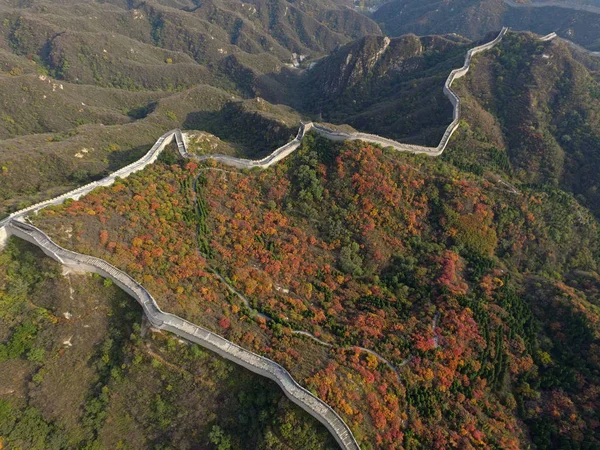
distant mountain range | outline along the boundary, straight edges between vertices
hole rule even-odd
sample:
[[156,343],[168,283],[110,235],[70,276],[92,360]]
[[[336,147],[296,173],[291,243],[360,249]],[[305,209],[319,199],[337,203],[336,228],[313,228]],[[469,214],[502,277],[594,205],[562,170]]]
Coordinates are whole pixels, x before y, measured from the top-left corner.
[[[553,6],[541,7],[527,7],[525,3],[516,3],[503,0],[460,0],[448,2],[407,0],[395,0],[384,4],[372,14],[372,18],[381,25],[382,29],[389,35],[398,35],[413,33],[419,35],[456,33],[469,38],[478,38],[505,25],[517,30],[527,30],[542,34],[554,32],[591,50],[600,50],[600,7],[597,3],[571,2],[559,2],[563,4],[572,3],[573,9],[585,5],[599,6],[597,14],[587,10],[566,9]],[[549,4],[553,2],[533,2],[537,4]]]

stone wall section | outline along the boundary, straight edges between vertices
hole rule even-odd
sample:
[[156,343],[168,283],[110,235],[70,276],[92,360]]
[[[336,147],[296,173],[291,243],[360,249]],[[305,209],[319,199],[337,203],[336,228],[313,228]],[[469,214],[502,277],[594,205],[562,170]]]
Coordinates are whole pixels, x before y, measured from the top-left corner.
[[171,130],[159,138],[152,147],[142,158],[114,172],[101,180],[90,183],[51,199],[37,203],[28,207],[12,213],[6,218],[0,221],[0,228],[4,226],[9,220],[19,218],[48,206],[60,204],[69,199],[76,200],[100,186],[109,186],[118,178],[126,178],[132,173],[141,170],[150,164],[154,163],[160,154],[169,143],[173,140],[174,130]]
[[229,341],[219,335],[172,314],[163,312],[149,292],[129,275],[101,259],[81,254],[62,248],[51,240],[44,232],[32,225],[13,219],[3,227],[6,231],[39,247],[48,256],[62,264],[75,270],[96,273],[111,280],[139,302],[152,325],[157,328],[166,330],[215,352],[221,356],[252,371],[275,381],[282,389],[288,398],[323,423],[332,434],[342,449],[349,450],[361,450],[349,428],[337,413],[323,401],[297,383],[285,368],[274,362]]

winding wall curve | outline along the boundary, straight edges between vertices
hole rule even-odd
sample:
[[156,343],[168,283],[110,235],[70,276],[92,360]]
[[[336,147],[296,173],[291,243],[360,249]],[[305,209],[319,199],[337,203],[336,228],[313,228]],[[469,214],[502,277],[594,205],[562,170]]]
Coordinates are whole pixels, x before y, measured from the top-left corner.
[[[400,151],[433,156],[438,156],[442,154],[453,134],[459,126],[460,118],[460,98],[452,91],[451,87],[454,81],[466,75],[469,69],[473,56],[497,45],[508,31],[508,27],[503,27],[495,39],[485,44],[469,49],[462,67],[451,71],[444,84],[443,91],[453,105],[453,119],[446,129],[437,147],[431,147],[401,143],[381,136],[361,132],[353,133],[332,130],[323,125],[311,122],[302,124],[296,138],[287,144],[261,160],[250,161],[223,155],[197,156],[186,153],[183,156],[201,160],[208,159],[214,159],[227,164],[243,168],[259,167],[265,168],[282,159],[298,147],[305,133],[311,129],[326,138],[334,141],[353,140],[361,140],[374,143]],[[182,146],[179,151],[182,152]]]
[[[462,67],[451,71],[444,84],[443,91],[453,105],[453,120],[447,128],[437,147],[431,147],[407,144],[402,143],[383,137],[372,134],[362,133],[350,133],[332,130],[317,123],[302,123],[295,138],[291,141],[260,160],[248,160],[219,154],[200,156],[188,153],[182,132],[178,129],[169,131],[160,137],[148,152],[140,159],[120,169],[101,180],[85,185],[54,198],[34,204],[11,214],[0,222],[0,230],[9,220],[19,218],[48,206],[62,203],[68,199],[77,199],[87,194],[97,187],[110,185],[118,178],[124,178],[154,162],[167,145],[175,138],[180,154],[184,157],[199,160],[212,159],[237,168],[266,168],[281,160],[297,149],[300,145],[305,133],[312,129],[319,134],[331,140],[337,141],[348,140],[361,140],[374,143],[400,151],[438,156],[442,154],[454,132],[458,127],[460,119],[460,99],[451,89],[453,82],[467,73],[473,56],[496,45],[509,30],[504,26],[495,39],[487,43],[468,50]],[[0,247],[2,242],[2,235],[0,235]]]
[[54,242],[42,231],[32,225],[12,219],[5,226],[8,233],[21,238],[41,248],[45,254],[66,266],[79,270],[96,273],[111,280],[138,301],[153,326],[173,333],[189,341],[194,342],[217,353],[223,357],[252,371],[275,381],[282,389],[288,398],[323,423],[332,434],[343,449],[356,450],[360,449],[351,431],[343,420],[331,407],[297,383],[286,369],[278,364],[235,344],[220,336],[175,315],[163,312],[149,292],[129,275],[101,259],[81,254],[62,248]]

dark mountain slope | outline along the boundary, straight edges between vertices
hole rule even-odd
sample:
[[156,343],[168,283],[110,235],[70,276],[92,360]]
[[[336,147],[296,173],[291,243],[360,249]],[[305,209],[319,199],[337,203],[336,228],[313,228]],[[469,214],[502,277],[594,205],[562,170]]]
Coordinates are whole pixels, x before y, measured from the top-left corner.
[[435,36],[419,38],[411,34],[393,39],[373,36],[366,37],[345,46],[321,61],[303,75],[302,86],[304,109],[321,116],[326,121],[336,123],[347,123],[360,130],[414,142],[436,145],[452,116],[451,107],[441,88],[451,69],[462,66],[468,46],[475,45],[456,38]]

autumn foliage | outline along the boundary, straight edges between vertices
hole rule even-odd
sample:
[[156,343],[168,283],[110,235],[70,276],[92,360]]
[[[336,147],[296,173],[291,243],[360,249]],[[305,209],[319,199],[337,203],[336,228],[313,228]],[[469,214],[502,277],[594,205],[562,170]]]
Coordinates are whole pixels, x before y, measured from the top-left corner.
[[[515,195],[499,189],[486,180],[425,158],[395,154],[363,143],[334,144],[308,136],[300,150],[269,170],[245,172],[210,163],[156,164],[107,188],[98,189],[81,200],[43,211],[35,221],[66,246],[102,257],[132,274],[149,288],[163,308],[184,316],[284,365],[304,385],[335,408],[349,423],[363,448],[520,448],[537,439],[538,444],[560,438],[596,444],[598,440],[598,357],[583,360],[563,378],[559,369],[571,346],[584,346],[589,355],[598,355],[598,332],[586,331],[598,326],[596,259],[588,250],[597,245],[598,233],[593,225],[574,230],[559,223],[570,215],[570,198],[555,199],[543,191]],[[326,346],[292,331],[302,330],[333,346]],[[568,280],[561,284],[549,273],[563,273]],[[586,279],[570,274],[586,269]]]

